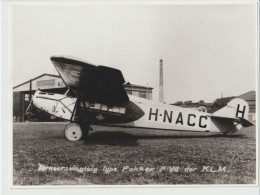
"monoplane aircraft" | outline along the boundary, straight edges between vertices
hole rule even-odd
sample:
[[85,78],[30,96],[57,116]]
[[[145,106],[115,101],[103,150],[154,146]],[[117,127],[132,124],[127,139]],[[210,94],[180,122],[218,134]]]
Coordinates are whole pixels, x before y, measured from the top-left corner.
[[190,131],[199,132],[203,131],[210,132],[219,132],[225,134],[235,133],[243,127],[248,127],[252,125],[248,120],[249,107],[246,101],[237,98],[233,99],[223,108],[212,114],[162,103],[156,102],[127,94],[122,84],[126,82],[120,70],[103,66],[96,66],[86,62],[70,58],[60,57],[50,57],[51,60],[62,79],[69,89],[65,94],[57,94],[45,92],[37,90],[32,98],[32,102],[35,107],[52,115],[70,121],[64,130],[65,136],[69,141],[76,141],[86,136],[91,129],[90,125],[100,125],[124,127],[142,128],[168,130]]

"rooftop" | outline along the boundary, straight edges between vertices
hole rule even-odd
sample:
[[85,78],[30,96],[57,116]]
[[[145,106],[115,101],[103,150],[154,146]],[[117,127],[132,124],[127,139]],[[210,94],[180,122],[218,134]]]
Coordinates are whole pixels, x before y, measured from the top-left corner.
[[255,101],[256,99],[256,91],[250,91],[248,92],[240,95],[237,97],[248,101],[252,100],[250,101]]
[[132,84],[129,82],[125,83],[124,82],[123,86],[128,87],[142,88],[144,88],[153,89],[153,88],[148,86],[144,86]]
[[187,108],[194,107],[204,106],[207,107],[211,107],[215,104],[213,103],[201,103],[197,102],[197,103],[181,104],[177,104],[179,103],[170,104],[173,105],[184,107],[186,108],[187,106]]
[[42,74],[36,77],[22,83],[13,87],[13,89],[14,89],[28,83],[31,81],[35,80],[44,76],[49,76],[58,78],[62,78],[58,75],[51,74],[45,73],[43,74]]

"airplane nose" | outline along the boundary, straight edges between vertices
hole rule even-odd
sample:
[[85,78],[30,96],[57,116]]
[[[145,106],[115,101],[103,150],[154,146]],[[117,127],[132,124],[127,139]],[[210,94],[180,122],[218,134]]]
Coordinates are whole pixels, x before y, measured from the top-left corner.
[[32,105],[36,107],[37,107],[36,102],[37,104],[37,99],[36,98],[39,93],[40,93],[39,89],[37,89],[33,95],[33,97],[31,101],[32,101]]
[[35,95],[34,93],[32,100],[31,101],[33,106],[35,106],[35,102],[34,104],[36,97],[35,99]]

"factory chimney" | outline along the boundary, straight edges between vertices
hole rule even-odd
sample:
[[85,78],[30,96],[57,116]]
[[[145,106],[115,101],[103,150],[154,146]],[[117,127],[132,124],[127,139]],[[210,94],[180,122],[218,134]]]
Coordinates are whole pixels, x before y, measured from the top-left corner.
[[164,101],[163,85],[163,59],[160,59],[160,71],[159,75],[160,73],[159,78],[159,102],[163,103]]

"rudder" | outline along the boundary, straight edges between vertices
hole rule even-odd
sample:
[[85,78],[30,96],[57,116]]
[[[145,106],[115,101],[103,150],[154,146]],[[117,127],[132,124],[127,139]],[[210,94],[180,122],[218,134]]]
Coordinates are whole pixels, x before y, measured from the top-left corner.
[[213,113],[214,116],[218,116],[230,118],[242,118],[248,120],[249,112],[249,108],[248,104],[245,100],[238,98],[234,98],[223,108]]
[[242,128],[242,126],[247,127],[252,125],[252,123],[248,121],[249,112],[249,108],[248,103],[244,100],[239,98],[235,98],[230,101],[225,107],[213,113],[211,117],[212,121],[217,128],[224,134],[237,132],[238,130]]

